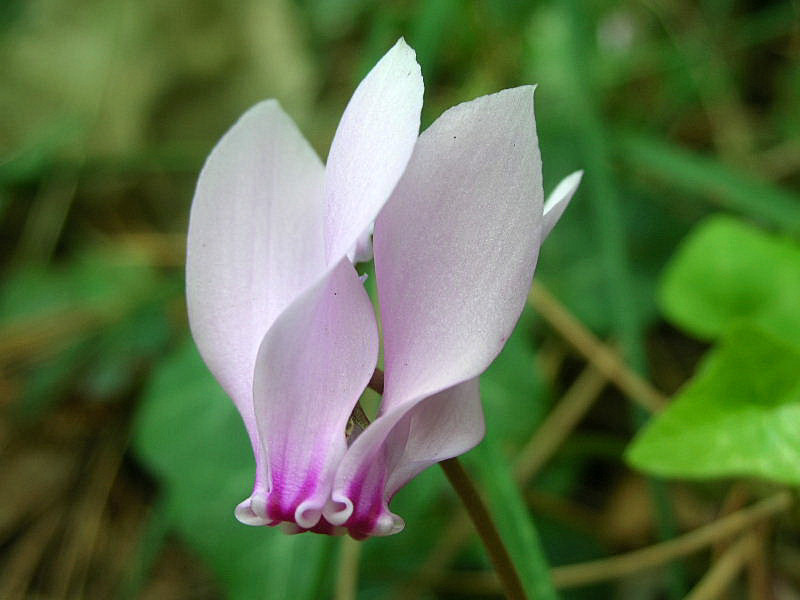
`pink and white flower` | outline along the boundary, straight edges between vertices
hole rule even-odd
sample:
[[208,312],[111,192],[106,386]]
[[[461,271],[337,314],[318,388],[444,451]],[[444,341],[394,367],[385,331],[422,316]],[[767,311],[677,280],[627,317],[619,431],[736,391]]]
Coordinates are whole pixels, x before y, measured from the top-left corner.
[[[580,172],[567,177],[543,206],[541,167],[533,110],[533,86],[506,90],[453,107],[418,136],[424,83],[413,50],[401,39],[378,63],[355,90],[336,132],[325,166],[275,100],[262,102],[247,111],[214,148],[200,175],[190,217],[187,265],[187,295],[191,330],[203,359],[242,414],[257,461],[253,493],[235,509],[238,520],[251,525],[287,524],[291,530],[336,533],[346,530],[356,538],[400,532],[404,522],[387,507],[397,490],[426,467],[469,450],[482,439],[484,428],[477,379],[501,350],[523,308],[542,241],[557,221],[579,184]],[[383,336],[385,387],[379,415],[349,446],[345,434],[347,420],[375,369],[380,341],[374,310],[351,260],[365,257],[373,222],[375,266]]]

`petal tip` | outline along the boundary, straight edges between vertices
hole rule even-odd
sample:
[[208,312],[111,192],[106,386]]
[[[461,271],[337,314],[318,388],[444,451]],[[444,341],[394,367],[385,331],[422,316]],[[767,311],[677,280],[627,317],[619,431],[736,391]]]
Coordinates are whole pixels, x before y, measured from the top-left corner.
[[266,503],[256,496],[252,496],[243,501],[235,507],[234,514],[236,519],[243,524],[253,526],[264,526],[273,522],[266,516]]
[[396,534],[403,530],[405,526],[404,520],[396,514],[390,512],[380,516],[375,523],[375,528],[372,535],[379,536],[387,536]]
[[584,172],[582,169],[574,172],[562,179],[551,193],[543,207],[542,239],[547,237],[563,214],[581,182]]

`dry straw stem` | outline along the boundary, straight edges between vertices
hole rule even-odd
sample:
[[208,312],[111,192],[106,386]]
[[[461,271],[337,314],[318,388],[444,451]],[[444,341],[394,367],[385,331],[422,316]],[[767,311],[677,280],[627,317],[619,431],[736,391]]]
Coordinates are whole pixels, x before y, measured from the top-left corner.
[[[592,585],[601,582],[621,578],[646,570],[661,566],[677,558],[700,550],[722,539],[728,539],[767,519],[787,510],[794,503],[789,492],[780,492],[751,506],[674,539],[639,550],[605,559],[553,568],[551,572],[554,585],[560,589]],[[751,557],[757,549],[757,541],[751,531],[742,537],[749,542],[733,545],[723,554],[692,593],[702,593],[703,595],[686,597],[695,600],[717,598],[710,592],[719,593]],[[489,594],[500,593],[500,586],[493,572],[483,572],[474,574],[452,573],[441,581],[439,587],[446,591],[467,590]]]
[[53,596],[57,598],[76,596],[82,598],[85,584],[109,496],[120,469],[127,444],[127,435],[118,431],[113,431],[108,434],[100,450],[94,457],[92,472],[83,496],[73,509],[67,529],[66,538],[60,552],[54,575]]
[[0,598],[7,600],[22,600],[29,597],[28,590],[43,557],[51,541],[56,535],[62,523],[64,509],[58,506],[43,514],[23,535],[13,546],[13,551],[3,568],[3,575],[0,581]]
[[691,592],[687,595],[685,600],[716,600],[724,593],[733,582],[744,566],[758,550],[758,541],[755,534],[750,533],[744,535],[721,555]]
[[667,398],[644,379],[638,375],[626,365],[617,352],[601,341],[576,318],[541,284],[535,281],[528,300],[538,313],[568,342],[603,375],[631,399],[652,413],[658,412],[666,406]]
[[519,453],[514,466],[514,472],[518,481],[525,482],[531,479],[549,460],[591,407],[608,381],[595,367],[590,366],[584,370],[541,424],[534,435]]
[[644,570],[665,564],[677,558],[690,554],[716,542],[728,539],[762,521],[787,510],[792,504],[792,496],[787,492],[780,492],[751,506],[738,511],[676,538],[639,550],[605,559],[561,567],[554,568],[552,573],[555,585],[561,588],[574,587],[622,577]]

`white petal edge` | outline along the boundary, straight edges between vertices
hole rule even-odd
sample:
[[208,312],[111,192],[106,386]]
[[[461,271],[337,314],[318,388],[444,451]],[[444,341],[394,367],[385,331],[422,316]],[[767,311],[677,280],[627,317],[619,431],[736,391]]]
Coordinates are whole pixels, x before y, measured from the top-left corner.
[[547,238],[556,224],[563,214],[572,198],[579,186],[584,172],[580,170],[569,175],[562,179],[553,191],[552,191],[544,205],[543,213],[542,236],[543,240]]

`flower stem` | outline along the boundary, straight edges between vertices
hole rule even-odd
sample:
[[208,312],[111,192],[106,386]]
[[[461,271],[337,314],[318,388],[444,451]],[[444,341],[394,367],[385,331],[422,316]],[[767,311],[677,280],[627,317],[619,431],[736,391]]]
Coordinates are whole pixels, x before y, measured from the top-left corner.
[[450,458],[439,463],[450,483],[458,494],[480,537],[506,593],[507,597],[513,600],[524,600],[526,597],[522,583],[507,549],[503,543],[488,510],[475,485],[457,458]]
[[335,600],[354,600],[357,596],[359,561],[362,544],[346,536],[342,536],[339,551],[339,565],[334,597]]

